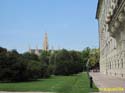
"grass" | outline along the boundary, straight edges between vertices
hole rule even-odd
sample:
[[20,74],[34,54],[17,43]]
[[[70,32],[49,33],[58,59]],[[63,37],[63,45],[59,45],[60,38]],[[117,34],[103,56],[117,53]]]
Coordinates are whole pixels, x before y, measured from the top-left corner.
[[47,79],[41,79],[37,81],[28,82],[12,83],[0,83],[0,91],[35,91],[50,92],[68,93],[82,93],[97,92],[98,90],[95,86],[95,84],[93,89],[91,89],[89,87],[89,82],[88,77],[86,73],[82,73],[80,74],[79,74],[71,76],[52,76],[51,78]]

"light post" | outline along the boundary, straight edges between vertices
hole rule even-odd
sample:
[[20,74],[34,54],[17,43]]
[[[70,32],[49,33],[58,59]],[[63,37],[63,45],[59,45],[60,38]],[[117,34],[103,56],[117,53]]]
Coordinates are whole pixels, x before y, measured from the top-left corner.
[[89,75],[89,58],[86,64],[87,72],[87,74],[89,79],[90,87],[91,88],[93,88],[93,80],[92,76]]
[[57,60],[57,53],[55,53],[54,58],[54,75],[56,71],[56,66],[57,62],[56,64]]
[[89,58],[86,64],[87,74],[89,77]]

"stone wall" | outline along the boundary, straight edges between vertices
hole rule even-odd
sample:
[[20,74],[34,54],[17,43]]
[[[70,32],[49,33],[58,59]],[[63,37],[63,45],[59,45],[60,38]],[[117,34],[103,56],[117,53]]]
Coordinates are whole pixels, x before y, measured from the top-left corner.
[[101,72],[108,75],[116,76],[121,77],[125,77],[125,1],[123,0],[98,0],[101,2],[98,8],[100,11],[96,12],[98,13],[98,17],[97,17],[99,25],[99,29],[100,43],[100,72]]

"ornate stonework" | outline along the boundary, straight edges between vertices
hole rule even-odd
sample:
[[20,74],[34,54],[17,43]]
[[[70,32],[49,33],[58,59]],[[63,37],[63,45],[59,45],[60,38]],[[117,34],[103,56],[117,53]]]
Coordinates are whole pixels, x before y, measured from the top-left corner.
[[112,76],[125,77],[125,0],[99,0],[98,3],[98,5],[96,17],[98,21],[99,30],[100,46],[100,71],[105,74],[112,75]]

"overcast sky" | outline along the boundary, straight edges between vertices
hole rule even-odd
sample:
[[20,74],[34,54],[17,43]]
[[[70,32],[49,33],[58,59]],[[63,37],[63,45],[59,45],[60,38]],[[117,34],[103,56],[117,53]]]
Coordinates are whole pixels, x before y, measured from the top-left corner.
[[16,49],[20,52],[24,52],[28,50],[28,46],[31,46],[31,48],[35,48],[38,45],[39,48],[42,48],[44,33],[46,32],[48,33],[49,43],[49,48],[54,47],[54,49],[62,48],[78,50],[83,50],[86,46],[93,47],[98,47],[98,29],[97,20],[95,19],[97,4],[97,0],[0,0],[0,46],[9,49]]

